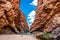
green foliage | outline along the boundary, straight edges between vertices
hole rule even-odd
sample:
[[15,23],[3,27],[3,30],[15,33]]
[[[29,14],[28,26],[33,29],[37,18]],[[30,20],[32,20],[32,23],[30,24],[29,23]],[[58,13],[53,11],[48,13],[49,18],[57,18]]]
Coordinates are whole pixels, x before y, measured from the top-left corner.
[[45,38],[51,38],[52,34],[51,36],[51,33],[47,33],[42,36]]
[[45,33],[47,34],[37,36],[38,39],[41,40],[46,40],[51,38],[51,33]]

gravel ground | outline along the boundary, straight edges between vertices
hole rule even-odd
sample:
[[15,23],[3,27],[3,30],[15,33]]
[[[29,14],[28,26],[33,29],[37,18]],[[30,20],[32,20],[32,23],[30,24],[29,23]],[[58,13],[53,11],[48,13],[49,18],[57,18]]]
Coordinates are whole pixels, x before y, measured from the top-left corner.
[[33,35],[0,35],[0,40],[37,40],[35,36]]

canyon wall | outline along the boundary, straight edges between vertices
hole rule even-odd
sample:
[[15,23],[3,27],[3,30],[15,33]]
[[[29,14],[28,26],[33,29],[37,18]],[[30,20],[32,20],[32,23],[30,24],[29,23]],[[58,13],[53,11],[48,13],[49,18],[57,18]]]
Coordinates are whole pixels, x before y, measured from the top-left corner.
[[53,32],[51,31],[59,27],[60,25],[60,20],[59,22],[60,18],[60,15],[59,17],[60,13],[60,0],[38,0],[38,5],[36,10],[36,14],[34,23],[32,24],[30,32],[36,31],[37,30],[44,33],[49,32]]
[[0,33],[3,34],[1,33],[5,34],[9,34],[16,33],[24,32],[28,31],[29,27],[28,29],[28,24],[27,24],[25,16],[21,10],[20,9],[20,0],[0,0],[0,10],[1,8],[0,13],[1,14],[3,15],[0,15]]

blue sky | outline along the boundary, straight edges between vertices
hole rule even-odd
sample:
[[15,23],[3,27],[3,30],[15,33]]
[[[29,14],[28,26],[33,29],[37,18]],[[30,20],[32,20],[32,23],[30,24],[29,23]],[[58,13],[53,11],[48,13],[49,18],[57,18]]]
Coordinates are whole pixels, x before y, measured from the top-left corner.
[[34,10],[35,11],[36,10],[36,6],[31,3],[35,0],[20,0],[20,8],[25,15],[26,17],[26,21],[28,19],[28,15]]

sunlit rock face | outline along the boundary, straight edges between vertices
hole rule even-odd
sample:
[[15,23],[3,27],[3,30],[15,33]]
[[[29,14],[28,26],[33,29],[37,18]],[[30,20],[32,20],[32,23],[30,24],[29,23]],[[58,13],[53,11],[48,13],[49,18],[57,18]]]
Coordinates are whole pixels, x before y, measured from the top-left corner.
[[3,34],[11,34],[15,33],[24,32],[28,31],[28,27],[25,16],[21,10],[19,9],[20,5],[20,0],[0,0],[0,10],[1,8],[0,13],[0,33]]
[[17,17],[19,11],[18,11],[20,7],[20,0],[8,0],[10,3],[11,1],[11,3],[13,7],[14,13],[15,11],[15,16]]
[[47,32],[51,32],[51,31],[60,26],[60,20],[59,22],[60,18],[60,15],[59,17],[60,13],[60,0],[45,0],[47,1],[43,0],[38,0],[38,6],[37,7],[35,20],[31,27],[30,33],[31,32],[32,32],[39,29],[41,31],[45,33]]

